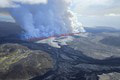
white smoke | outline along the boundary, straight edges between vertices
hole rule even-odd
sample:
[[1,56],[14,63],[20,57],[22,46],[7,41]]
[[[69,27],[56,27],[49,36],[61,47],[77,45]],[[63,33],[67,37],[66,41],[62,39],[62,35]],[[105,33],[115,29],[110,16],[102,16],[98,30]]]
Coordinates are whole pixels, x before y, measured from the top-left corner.
[[[64,34],[75,33],[84,32],[84,27],[83,29],[82,24],[77,21],[77,17],[75,15],[70,9],[70,5],[72,1],[70,0],[38,0],[12,0],[12,2],[9,2],[9,6],[8,10],[12,16],[16,21],[25,31],[24,38],[28,39],[29,38],[46,37],[58,35]],[[10,0],[6,0],[4,1],[8,1]],[[13,5],[10,4],[14,4],[14,8]],[[6,7],[8,7],[7,5]]]

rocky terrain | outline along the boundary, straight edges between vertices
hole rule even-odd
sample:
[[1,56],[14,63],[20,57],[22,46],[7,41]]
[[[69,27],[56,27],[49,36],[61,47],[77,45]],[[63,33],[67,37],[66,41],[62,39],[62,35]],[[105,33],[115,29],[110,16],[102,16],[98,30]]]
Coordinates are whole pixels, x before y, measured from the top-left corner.
[[0,22],[0,37],[7,37],[13,35],[11,36],[17,35],[21,35],[19,34],[23,32],[23,29],[20,28],[17,24],[10,22]]
[[112,73],[111,73],[99,75],[99,80],[120,80],[120,73],[114,72]]
[[[53,59],[54,59],[55,63],[56,64],[54,69],[51,71],[50,71],[44,75],[43,76],[39,76],[35,78],[31,79],[34,80],[41,80],[39,79],[44,80],[99,80],[99,75],[102,75],[104,73],[118,72],[119,74],[120,68],[120,61],[119,63],[120,58],[113,57],[109,57],[103,58],[100,56],[98,56],[102,58],[100,59],[93,58],[89,56],[88,56],[83,52],[79,50],[78,51],[79,47],[77,43],[76,47],[78,47],[78,49],[72,48],[68,42],[68,45],[63,45],[59,48],[52,47],[47,44],[35,43],[37,44],[23,44],[30,47],[28,48],[33,49],[40,49],[44,51],[46,51],[46,52],[51,54]],[[29,45],[34,45],[34,47],[32,47]],[[90,46],[89,48],[91,48]],[[119,55],[118,53],[117,55]],[[40,46],[42,47],[39,47]]]
[[120,36],[111,36],[107,37],[101,40],[100,42],[109,46],[112,46],[120,48]]
[[45,52],[38,50],[34,50],[34,51],[27,48],[27,47],[17,44],[3,44],[1,45],[0,46],[0,80],[27,80],[39,75],[42,75],[48,71],[49,71],[49,69],[53,68],[53,63],[51,57]]
[[[119,43],[120,34],[118,33],[113,33],[113,35],[110,34],[112,33],[108,33],[92,34],[91,33],[87,36],[89,37],[79,37],[75,36],[75,39],[71,42],[68,43],[69,46],[77,50],[81,51],[87,56],[97,59],[105,59],[111,57],[120,57],[120,43],[119,45],[120,41]],[[115,46],[116,44],[116,48]]]
[[[101,32],[101,31],[97,33],[92,30],[92,32],[86,33],[81,33],[77,35],[71,36],[67,36],[54,38],[50,38],[38,41],[28,42],[30,41],[24,41],[19,38],[19,36],[14,35],[16,36],[5,34],[4,30],[4,36],[0,36],[0,76],[1,80],[19,80],[23,79],[28,80],[28,79],[33,80],[119,80],[120,68],[120,49],[119,40],[118,38],[120,37],[119,31],[113,31]],[[11,28],[9,32],[13,31],[12,30]],[[19,33],[20,32],[16,33],[19,34]]]

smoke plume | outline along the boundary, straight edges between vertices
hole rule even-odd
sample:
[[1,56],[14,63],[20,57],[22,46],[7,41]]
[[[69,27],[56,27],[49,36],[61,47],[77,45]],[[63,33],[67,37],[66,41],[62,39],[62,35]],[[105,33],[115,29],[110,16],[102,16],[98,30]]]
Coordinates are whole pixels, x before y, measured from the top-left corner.
[[[43,37],[47,37],[57,35],[66,34],[75,33],[84,32],[84,27],[83,29],[82,24],[77,21],[77,18],[73,12],[71,11],[70,6],[72,3],[72,1],[70,0],[38,0],[11,0],[13,1],[9,2],[9,6],[10,7],[6,6],[8,10],[11,15],[15,20],[25,31],[24,36],[22,36],[26,39],[33,38]],[[6,0],[4,1],[8,1],[10,0]],[[8,4],[7,2],[6,4]],[[3,7],[5,7],[4,5]]]

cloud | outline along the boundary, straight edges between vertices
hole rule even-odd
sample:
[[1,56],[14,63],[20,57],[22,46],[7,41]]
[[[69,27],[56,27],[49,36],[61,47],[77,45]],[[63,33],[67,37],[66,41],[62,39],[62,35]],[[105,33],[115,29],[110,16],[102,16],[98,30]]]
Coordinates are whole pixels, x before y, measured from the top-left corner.
[[0,0],[0,7],[3,8],[12,6],[12,1],[8,0]]
[[111,16],[115,17],[116,15],[116,17],[120,16],[120,14],[110,13],[105,15],[106,16],[110,16],[113,17]]
[[34,4],[47,3],[47,0],[0,0],[0,8],[4,8],[13,7],[20,6],[17,4],[16,3],[29,4]]
[[73,10],[77,13],[79,18],[78,18],[80,22],[83,22],[81,23],[85,26],[93,27],[94,26],[106,26],[120,28],[119,25],[120,27],[120,21],[119,23],[120,19],[120,0],[74,0],[74,6],[72,6]]
[[17,2],[29,4],[36,4],[43,3],[47,3],[47,0],[13,0],[13,2]]
[[119,3],[120,5],[120,0],[75,0],[74,3],[75,3],[75,7],[74,8],[76,12],[83,15],[88,15],[86,16],[91,15],[105,16],[103,15],[111,13],[119,14],[120,12],[120,7]]

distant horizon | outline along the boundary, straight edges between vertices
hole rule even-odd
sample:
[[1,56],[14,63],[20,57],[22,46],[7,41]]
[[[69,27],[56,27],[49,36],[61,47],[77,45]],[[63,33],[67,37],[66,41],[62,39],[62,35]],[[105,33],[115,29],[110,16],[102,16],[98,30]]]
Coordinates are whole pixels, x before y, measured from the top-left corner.
[[[102,26],[116,28],[116,29],[120,29],[120,0],[91,0],[93,1],[89,0],[65,0],[68,1],[73,1],[71,7],[70,6],[71,10],[75,13],[76,16],[77,14],[77,18],[80,23],[82,23],[83,26],[90,27]],[[0,21],[2,21],[15,22],[15,21],[7,11],[6,11],[2,8],[0,8]],[[2,4],[5,4],[4,0],[0,1],[4,3],[0,4],[4,6],[1,7],[5,6]],[[34,2],[33,0],[32,4]],[[25,0],[20,0],[23,1]]]
[[[96,19],[96,17],[95,16],[91,17],[85,16],[78,16],[78,21],[83,24],[84,27],[91,27],[95,28],[96,27],[101,27],[99,26],[103,27],[101,26],[106,27],[111,27],[116,29],[120,29],[120,23],[119,22],[120,20],[117,20],[118,17],[106,17],[111,20],[109,21],[108,21],[105,19],[100,18],[102,19]],[[0,21],[10,22],[14,22],[15,24],[15,20],[10,16],[6,15],[0,15]],[[109,24],[106,22],[111,22]],[[104,21],[104,25],[103,23]],[[114,25],[113,23],[114,21]],[[98,16],[98,18],[99,18],[99,17]],[[120,17],[119,16],[119,18],[120,18]],[[112,21],[113,21],[113,22],[112,23]],[[118,23],[118,24],[117,25],[117,23]]]
[[[7,22],[16,23],[14,19],[10,16],[0,16],[0,22]],[[95,28],[99,27],[108,28],[120,29],[120,27],[108,26],[104,25],[100,25],[92,26],[86,25],[86,27],[83,23],[83,27]],[[82,22],[82,20],[79,21]],[[84,22],[84,21],[83,20],[83,22]]]
[[111,17],[113,16],[78,16],[79,23],[80,21],[83,25],[84,26],[90,27],[103,26],[110,27],[118,29],[120,29],[120,24],[119,20],[120,22],[120,17],[116,16]]

